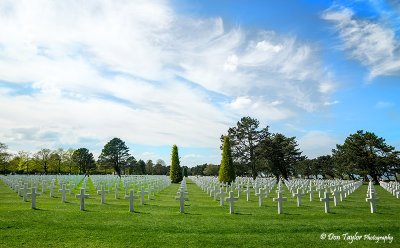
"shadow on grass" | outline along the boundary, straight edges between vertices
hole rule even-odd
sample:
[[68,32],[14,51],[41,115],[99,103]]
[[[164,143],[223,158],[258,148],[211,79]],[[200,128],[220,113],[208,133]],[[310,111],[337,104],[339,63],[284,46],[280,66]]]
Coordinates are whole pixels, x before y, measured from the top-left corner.
[[239,215],[250,216],[253,214],[247,213],[248,214],[242,213],[234,213],[234,215]]
[[203,214],[195,213],[197,214],[193,213],[186,213],[186,212],[183,214],[188,215],[201,215]]

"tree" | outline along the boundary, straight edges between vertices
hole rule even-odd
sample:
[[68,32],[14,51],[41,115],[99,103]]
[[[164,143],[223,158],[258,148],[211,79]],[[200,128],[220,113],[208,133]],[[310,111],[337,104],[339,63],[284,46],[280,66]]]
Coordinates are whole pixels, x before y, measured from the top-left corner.
[[166,165],[165,161],[161,160],[163,159],[158,159],[156,163],[153,168],[153,174],[156,175],[166,175],[168,172],[169,171]]
[[182,181],[183,177],[182,178],[182,173],[180,165],[178,153],[178,149],[176,145],[173,145],[171,157],[170,177],[172,183],[178,183]]
[[132,156],[129,156],[127,160],[128,171],[129,175],[133,175],[135,167],[137,163],[136,159]]
[[79,173],[84,173],[88,172],[96,167],[95,161],[92,153],[90,153],[88,149],[84,148],[80,148],[76,150],[75,150],[73,154],[73,158],[74,162],[78,165],[79,171]]
[[49,161],[51,166],[48,167],[52,167],[52,171],[56,172],[61,173],[62,169],[62,166],[64,162],[64,150],[61,148],[59,148],[51,153]]
[[225,136],[224,139],[222,157],[221,163],[219,171],[219,182],[225,183],[229,183],[229,184],[235,180],[235,172],[233,163],[232,154],[229,138],[229,136]]
[[286,179],[294,173],[294,166],[297,162],[301,160],[301,153],[297,147],[297,142],[295,141],[295,137],[288,138],[283,135],[284,134],[276,133],[269,137],[268,137],[261,141],[257,147],[257,152],[262,159],[267,163],[267,168],[278,180],[280,176]]
[[[228,135],[231,143],[232,155],[233,161],[243,165],[247,171],[249,171],[254,180],[256,178],[260,169],[258,165],[255,151],[256,147],[261,140],[264,140],[271,135],[268,131],[268,126],[262,129],[259,129],[259,121],[250,117],[244,117],[238,122],[236,127],[232,127],[228,129]],[[223,134],[221,137],[221,142],[225,141]]]
[[207,165],[205,169],[204,168],[203,174],[206,176],[218,176],[219,171],[220,169],[218,165],[208,164]]
[[112,166],[117,174],[121,177],[121,168],[125,173],[125,168],[127,165],[127,160],[129,156],[129,149],[125,144],[125,142],[118,138],[114,138],[108,142],[104,147],[100,156],[99,159],[101,162]]
[[354,167],[357,174],[362,175],[368,175],[371,177],[375,184],[378,184],[378,178],[383,175],[394,166],[398,166],[398,161],[399,151],[395,151],[394,147],[386,144],[384,139],[379,137],[371,132],[365,132],[360,129],[357,133],[349,135],[346,139],[343,145],[337,145],[333,152],[337,159],[350,162]]
[[204,174],[203,172],[207,166],[207,164],[201,164],[203,165],[198,165],[192,168],[191,169],[192,175],[199,175],[203,176]]
[[145,171],[146,169],[146,174],[149,175],[153,175],[153,165],[154,165],[152,161],[153,160],[149,160],[146,162]]
[[0,165],[3,169],[3,173],[5,174],[6,172],[6,168],[8,164],[9,161],[8,161],[11,156],[7,151],[8,148],[6,144],[2,143],[0,143]]
[[182,169],[182,176],[184,177],[188,177],[188,167],[187,166],[183,166]]
[[62,160],[64,161],[65,165],[71,175],[72,172],[74,168],[75,171],[77,165],[73,159],[73,155],[75,151],[74,149],[70,148],[68,150],[64,152]]
[[49,149],[41,149],[41,150],[37,152],[35,156],[37,160],[43,167],[44,172],[47,173],[48,169],[48,165],[50,158],[51,150]]
[[31,153],[26,151],[18,151],[17,155],[15,156],[18,160],[18,171],[25,171],[26,169],[26,174],[29,174],[29,166],[31,158]]

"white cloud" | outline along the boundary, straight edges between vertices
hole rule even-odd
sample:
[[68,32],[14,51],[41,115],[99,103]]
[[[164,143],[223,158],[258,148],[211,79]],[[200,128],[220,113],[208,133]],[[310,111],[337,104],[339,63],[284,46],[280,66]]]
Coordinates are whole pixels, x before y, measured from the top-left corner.
[[189,155],[185,155],[184,158],[184,159],[191,158],[200,158],[201,156],[202,155],[191,154],[187,154]]
[[379,109],[387,108],[395,106],[395,104],[391,102],[381,101],[380,101],[374,106]]
[[[7,106],[0,113],[1,141],[19,146],[30,144],[34,147],[79,143],[82,139],[93,140],[98,144],[113,137],[119,137],[128,142],[150,145],[169,145],[177,142],[183,146],[208,147],[220,147],[219,136],[240,117],[249,115],[264,121],[273,121],[294,118],[303,111],[315,111],[324,108],[324,103],[330,101],[333,83],[322,66],[313,44],[309,44],[265,30],[253,31],[237,28],[225,30],[222,18],[200,19],[179,15],[164,1],[125,1],[89,0],[84,2],[72,0],[60,1],[5,1],[0,3],[0,80],[18,84],[31,84],[31,92],[23,94],[12,94],[13,86],[2,87],[0,91],[0,106]],[[215,92],[227,99],[216,103],[212,96]]]
[[299,148],[304,152],[302,153],[306,155],[310,158],[315,158],[319,156],[331,154],[332,149],[336,148],[336,144],[340,144],[340,140],[336,136],[323,131],[314,130],[308,132],[298,139]]
[[343,49],[346,50],[350,57],[361,62],[361,63],[369,68],[371,78],[382,75],[400,75],[400,41],[396,38],[394,30],[386,25],[374,21],[358,18],[356,18],[353,12],[350,9],[344,8],[336,10],[332,9],[328,9],[322,16],[323,19],[333,22],[341,37],[344,43]]

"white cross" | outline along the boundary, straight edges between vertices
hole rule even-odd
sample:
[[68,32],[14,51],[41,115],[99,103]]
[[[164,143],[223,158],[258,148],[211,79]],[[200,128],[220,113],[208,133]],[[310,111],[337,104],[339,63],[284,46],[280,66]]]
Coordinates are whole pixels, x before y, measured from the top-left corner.
[[313,201],[313,192],[314,194],[313,188],[310,182],[310,190],[307,192],[310,193],[310,201]]
[[297,190],[297,193],[295,193],[294,192],[293,197],[297,197],[297,205],[298,207],[301,206],[301,196],[303,196],[306,194],[298,192],[300,191],[299,187]]
[[21,191],[23,191],[23,201],[25,201],[26,203],[27,199],[27,192],[31,189],[28,188],[28,184],[25,183],[24,186],[24,188],[21,188]]
[[263,189],[261,188],[259,188],[259,192],[255,194],[255,195],[259,197],[259,206],[263,206],[263,199],[264,195],[266,198],[267,194],[268,193],[263,193]]
[[147,191],[148,189],[148,199],[151,200],[151,195],[153,191],[152,187],[150,186],[149,185]]
[[220,188],[220,192],[216,194],[216,195],[220,197],[220,206],[224,206],[224,196],[227,195],[224,191],[224,189],[222,188]]
[[324,198],[320,198],[320,201],[324,201],[325,203],[325,213],[329,213],[330,211],[329,205],[329,201],[331,201],[334,199],[330,198],[329,197],[329,193],[325,191],[324,194]]
[[184,213],[184,201],[189,199],[183,195],[186,193],[184,191],[180,191],[180,196],[175,198],[175,200],[180,200],[180,213]]
[[40,193],[36,193],[36,188],[32,188],[31,191],[33,193],[28,193],[27,196],[30,197],[31,197],[31,207],[32,209],[36,209],[36,197],[41,195]]
[[376,213],[376,209],[375,202],[380,200],[378,199],[380,198],[375,198],[375,194],[373,193],[372,192],[370,198],[366,198],[366,202],[369,202],[371,207],[371,213]]
[[141,195],[141,203],[143,206],[144,202],[144,195],[148,193],[149,192],[146,192],[143,186],[142,186],[140,191],[136,192]]
[[50,190],[50,197],[54,197],[54,189],[58,188],[54,185],[54,182],[49,186]]
[[249,188],[249,185],[247,185],[247,189],[243,191],[246,192],[247,196],[247,201],[251,201],[250,200],[251,191],[252,192],[254,191]]
[[105,186],[103,184],[102,186],[102,190],[99,190],[98,189],[97,194],[101,194],[101,203],[104,204],[105,202],[105,193],[109,193],[109,190],[105,190]]
[[338,201],[340,193],[341,195],[340,191],[336,190],[333,191],[334,201],[334,206],[338,206]]
[[75,196],[77,197],[75,198],[80,198],[80,210],[83,211],[85,210],[85,198],[89,198],[89,194],[85,194],[85,188],[81,188],[80,191],[80,196],[79,194]]
[[234,197],[234,192],[232,191],[229,192],[229,197],[225,198],[225,202],[226,201],[230,202],[230,214],[233,214],[234,212],[234,201],[238,201],[238,198]]
[[63,183],[62,188],[61,190],[60,188],[58,192],[62,192],[62,202],[64,202],[65,204],[66,200],[66,194],[65,194],[67,191],[70,192],[70,189],[66,189],[66,184],[64,184]]
[[115,199],[118,199],[119,198],[118,191],[119,190],[121,190],[121,188],[119,188],[119,183],[116,183],[115,186],[114,191],[115,189]]
[[277,201],[278,203],[278,214],[284,213],[283,212],[283,201],[287,201],[287,198],[286,197],[282,197],[282,192],[279,191],[277,192],[278,196],[277,198],[273,198],[273,201]]
[[42,182],[42,193],[45,193],[46,183],[46,182],[44,179]]
[[138,199],[139,197],[136,195],[134,195],[134,190],[130,190],[130,194],[126,196],[125,195],[125,199],[129,199],[130,201],[130,210],[128,211],[133,212],[134,212],[134,199]]

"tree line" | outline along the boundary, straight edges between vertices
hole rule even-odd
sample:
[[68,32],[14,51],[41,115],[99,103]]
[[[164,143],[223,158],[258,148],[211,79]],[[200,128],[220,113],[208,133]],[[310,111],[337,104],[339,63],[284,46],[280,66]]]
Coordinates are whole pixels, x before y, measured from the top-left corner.
[[[220,165],[208,164],[197,165],[191,168],[184,166],[174,171],[178,182],[181,175],[207,175],[216,176],[220,174],[221,168],[229,168],[225,175],[249,176],[255,178],[259,176],[274,176],[278,178],[298,177],[307,178],[329,178],[352,179],[359,177],[366,179],[371,178],[377,184],[380,177],[398,177],[400,172],[400,152],[396,151],[394,147],[386,144],[385,140],[371,132],[360,130],[346,138],[343,144],[337,144],[330,155],[325,155],[312,159],[302,155],[295,137],[287,137],[283,134],[269,132],[269,126],[261,127],[258,120],[250,117],[243,117],[234,127],[230,127],[225,135],[221,135],[221,151],[226,147],[230,148],[223,151],[223,158]],[[158,159],[155,164],[150,159],[146,163],[142,160],[137,161],[133,156],[129,154],[129,149],[121,139],[115,137],[105,145],[97,162],[90,151],[85,148],[63,150],[59,149],[52,151],[48,149],[43,149],[33,154],[22,151],[13,156],[7,152],[7,146],[0,142],[0,165],[4,173],[11,171],[30,173],[34,172],[73,173],[107,173],[114,171],[118,174],[139,174],[169,175],[172,167],[166,165],[164,161]],[[179,164],[179,158],[174,145],[171,159],[172,163]],[[231,165],[234,170],[229,170]]]
[[0,170],[4,173],[8,173],[13,172],[22,174],[45,173],[79,174],[90,173],[106,173],[116,172],[117,174],[152,175],[168,175],[170,168],[162,159],[158,159],[155,163],[151,160],[144,161],[142,160],[136,160],[133,156],[129,154],[129,149],[122,140],[118,138],[114,138],[105,145],[99,158],[96,160],[91,152],[86,148],[73,149],[71,148],[65,150],[61,148],[54,150],[46,149],[42,149],[34,153],[24,151],[20,151],[15,154],[8,153],[8,148],[6,144],[0,142]]

